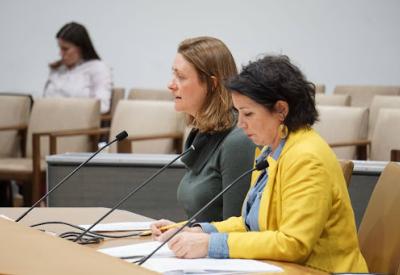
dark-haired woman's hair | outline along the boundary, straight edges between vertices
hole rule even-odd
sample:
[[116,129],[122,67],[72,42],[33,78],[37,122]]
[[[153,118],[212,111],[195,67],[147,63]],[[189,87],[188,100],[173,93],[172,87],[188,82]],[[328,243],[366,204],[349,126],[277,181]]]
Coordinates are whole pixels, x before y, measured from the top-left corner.
[[279,100],[287,102],[289,107],[289,112],[285,118],[284,123],[291,132],[295,131],[301,128],[311,127],[318,119],[318,113],[315,106],[315,85],[307,80],[299,68],[292,64],[287,56],[281,55],[268,55],[243,67],[241,73],[227,81],[225,85],[232,92],[237,92],[249,98],[262,105],[270,111],[274,111],[275,104]]
[[[86,61],[92,60],[96,60],[94,59],[101,60],[97,53],[93,45],[88,32],[84,26],[75,22],[71,22],[66,24],[57,32],[56,37],[57,39],[61,39],[65,41],[73,44],[79,48],[81,52],[82,59]],[[61,63],[56,62],[50,65],[51,67],[55,66],[56,67]]]

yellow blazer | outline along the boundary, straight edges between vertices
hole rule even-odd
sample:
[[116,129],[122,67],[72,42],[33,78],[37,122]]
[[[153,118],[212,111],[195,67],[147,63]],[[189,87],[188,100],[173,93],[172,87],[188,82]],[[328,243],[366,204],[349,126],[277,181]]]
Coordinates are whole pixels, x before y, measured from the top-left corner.
[[[259,213],[259,223],[260,231],[247,231],[242,217],[233,217],[221,222],[213,223],[219,232],[229,232],[228,237],[229,257],[234,258],[265,259],[293,262],[328,272],[368,272],[367,266],[359,248],[353,211],[344,177],[336,157],[326,142],[313,129],[303,129],[290,134],[277,161],[268,156],[268,181],[261,198]],[[260,172],[256,171],[252,176],[252,186],[254,185]]]

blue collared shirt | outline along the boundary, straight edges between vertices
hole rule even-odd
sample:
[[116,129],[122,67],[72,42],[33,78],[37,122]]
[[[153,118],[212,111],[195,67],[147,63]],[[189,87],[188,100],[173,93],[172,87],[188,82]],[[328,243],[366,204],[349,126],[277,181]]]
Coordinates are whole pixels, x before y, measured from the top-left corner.
[[[262,193],[268,181],[268,171],[264,170],[260,175],[255,185],[250,190],[244,202],[242,210],[242,216],[245,220],[246,227],[248,231],[259,231],[258,215]],[[208,251],[208,256],[214,258],[229,258],[229,250],[227,242],[228,234],[226,233],[218,233],[214,225],[207,223],[199,223],[203,231],[210,234],[209,246]],[[286,141],[284,138],[275,151],[272,156],[274,160],[278,159]],[[257,160],[262,159],[266,159],[271,153],[271,148],[267,147],[261,154]]]

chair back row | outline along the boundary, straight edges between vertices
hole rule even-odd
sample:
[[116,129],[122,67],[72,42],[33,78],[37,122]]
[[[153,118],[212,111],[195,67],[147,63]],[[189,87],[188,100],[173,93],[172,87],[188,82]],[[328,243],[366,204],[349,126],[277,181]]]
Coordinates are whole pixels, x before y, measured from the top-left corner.
[[[317,105],[320,116],[319,120],[314,127],[329,143],[348,142],[362,140],[371,140],[371,149],[369,158],[373,160],[390,160],[390,149],[400,149],[400,140],[396,137],[400,135],[400,123],[396,122],[400,108],[400,96],[375,96],[372,101],[370,108],[364,107],[336,106]],[[355,157],[355,147],[347,147],[333,148],[339,158],[352,159]],[[338,97],[336,94],[330,97]],[[392,109],[388,112],[386,109]]]

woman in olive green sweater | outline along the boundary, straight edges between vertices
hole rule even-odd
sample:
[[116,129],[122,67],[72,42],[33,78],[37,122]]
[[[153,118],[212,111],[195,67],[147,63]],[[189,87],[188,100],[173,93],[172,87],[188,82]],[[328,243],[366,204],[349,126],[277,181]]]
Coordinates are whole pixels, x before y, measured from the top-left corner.
[[[173,95],[176,111],[186,113],[188,125],[194,127],[187,139],[185,146],[189,147],[192,143],[203,136],[207,137],[207,142],[203,146],[183,157],[182,162],[187,166],[187,171],[180,183],[177,194],[178,200],[183,207],[188,217],[192,215],[241,174],[252,167],[255,151],[255,146],[247,137],[242,130],[235,127],[236,117],[233,107],[231,96],[223,84],[226,79],[237,74],[237,69],[233,58],[229,50],[222,41],[211,37],[198,37],[185,40],[180,44],[172,67],[173,75],[168,87]],[[244,198],[248,190],[250,177],[244,177],[240,182],[205,212],[197,221],[220,221],[232,216],[239,216]],[[158,223],[167,225],[168,221],[163,220]]]

